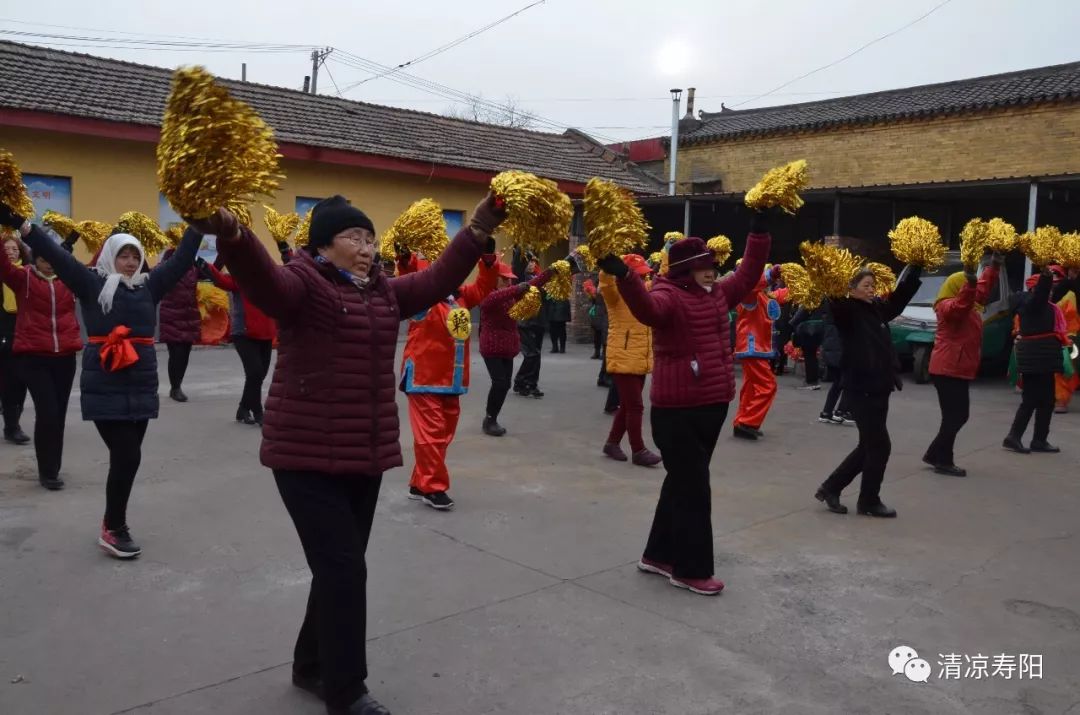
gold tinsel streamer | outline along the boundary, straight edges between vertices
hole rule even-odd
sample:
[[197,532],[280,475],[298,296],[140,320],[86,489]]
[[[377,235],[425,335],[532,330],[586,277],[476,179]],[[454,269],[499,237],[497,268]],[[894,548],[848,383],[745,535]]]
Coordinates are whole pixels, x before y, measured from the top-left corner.
[[665,246],[665,248],[671,243],[676,242],[685,238],[685,234],[681,232],[677,231],[671,231],[665,233],[663,238]]
[[575,252],[581,260],[585,269],[589,271],[595,271],[596,267],[596,258],[593,254],[588,245],[584,244],[580,244]]
[[974,218],[966,223],[960,234],[961,244],[960,254],[962,264],[968,269],[975,269],[980,262],[989,238],[989,224],[980,218]]
[[89,220],[85,220],[77,224],[76,229],[79,232],[80,238],[91,254],[96,254],[110,234],[112,230],[112,226],[104,222]]
[[1060,235],[1058,246],[1057,257],[1061,264],[1067,268],[1080,268],[1080,233],[1073,232]]
[[46,210],[42,217],[42,223],[47,225],[63,239],[67,239],[76,229],[76,225],[72,218],[63,215],[51,210]]
[[1017,237],[1017,246],[1031,261],[1034,266],[1041,268],[1049,265],[1059,260],[1060,246],[1062,235],[1059,229],[1053,226],[1038,227],[1034,232],[1028,232]]
[[383,236],[380,253],[388,243],[391,248],[397,244],[403,245],[413,252],[418,252],[430,261],[436,260],[445,249],[449,241],[447,234],[446,225],[441,206],[429,197],[414,202],[401,215],[397,217]]
[[539,313],[542,302],[540,292],[535,286],[529,286],[528,290],[510,309],[508,313],[510,317],[516,321],[523,321],[532,319]]
[[279,155],[272,131],[250,106],[236,99],[202,67],[187,67],[175,71],[165,109],[157,152],[157,177],[160,190],[179,214],[187,218],[206,218],[220,207],[253,200],[256,195],[270,195],[280,187]]
[[294,240],[295,247],[303,247],[307,245],[309,240],[309,234],[313,209],[309,209],[301,221]]
[[803,242],[800,246],[800,252],[812,283],[827,297],[838,298],[846,297],[849,293],[851,280],[862,267],[862,259],[848,250],[817,243]]
[[35,214],[35,209],[24,184],[21,172],[12,154],[8,150],[0,149],[0,203],[6,206],[16,214],[25,218],[29,218]]
[[875,262],[870,262],[865,265],[865,269],[872,271],[874,275],[876,291],[879,296],[884,297],[892,293],[896,287],[897,279],[893,270],[888,266],[884,264]]
[[209,313],[214,312],[227,311],[229,307],[229,301],[227,293],[223,290],[209,283],[201,282],[197,284],[197,299],[200,315],[202,319],[206,319]]
[[228,202],[225,207],[228,211],[232,213],[243,226],[251,228],[253,220],[249,204],[242,201],[237,200]]
[[137,238],[142,245],[147,257],[154,256],[164,251],[169,245],[168,240],[156,223],[146,215],[136,211],[129,211],[120,216],[117,227],[121,232],[129,234]]
[[993,218],[987,224],[987,232],[986,245],[991,251],[1003,254],[1011,251],[1016,248],[1017,232],[1014,226],[999,218]]
[[783,282],[787,286],[789,298],[792,302],[809,310],[817,308],[825,297],[814,284],[807,269],[799,263],[781,263],[780,269]]
[[664,261],[664,251],[657,251],[650,254],[647,261],[651,264],[658,265],[662,264]]
[[747,206],[758,211],[777,206],[789,214],[794,214],[804,203],[798,193],[804,190],[808,182],[807,161],[797,160],[783,166],[769,170],[759,182],[747,192],[744,199]]
[[717,235],[706,242],[707,248],[713,252],[715,256],[715,261],[717,265],[722,266],[727,262],[731,255],[732,251],[732,244],[729,238],[723,235]]
[[187,228],[187,224],[180,222],[182,223],[173,223],[164,232],[168,243],[170,247],[175,248],[179,245]]
[[505,171],[495,176],[491,182],[491,191],[504,202],[507,216],[500,229],[509,236],[512,242],[540,254],[556,243],[567,238],[574,211],[573,206],[568,196],[560,190],[555,182],[521,171]]
[[264,218],[264,222],[275,243],[283,242],[287,242],[297,230],[301,220],[299,215],[295,212],[281,213],[268,205],[264,205],[265,213]]
[[935,224],[920,217],[911,217],[901,220],[893,230],[889,232],[893,254],[903,263],[918,266],[929,272],[935,271],[944,265],[946,249],[941,240],[940,232]]
[[611,255],[620,256],[646,243],[649,226],[631,192],[611,182],[594,177],[586,185],[584,197],[584,223],[586,238],[593,256],[601,258]]
[[554,270],[554,274],[545,285],[544,290],[548,297],[557,301],[569,300],[572,293],[572,286],[569,262],[565,259],[554,262],[550,268]]

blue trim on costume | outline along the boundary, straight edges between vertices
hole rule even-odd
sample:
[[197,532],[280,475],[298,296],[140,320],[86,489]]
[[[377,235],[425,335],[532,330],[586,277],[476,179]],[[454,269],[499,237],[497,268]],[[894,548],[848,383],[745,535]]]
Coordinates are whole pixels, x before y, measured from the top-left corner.
[[781,308],[779,302],[775,299],[770,299],[766,304],[767,317],[774,322],[778,320],[781,316]]
[[464,363],[465,341],[455,340],[454,370],[452,384],[448,386],[439,386],[417,385],[413,383],[414,364],[411,358],[405,360],[403,375],[404,392],[408,393],[423,394],[459,395],[467,394],[469,388],[463,385],[464,377]]
[[748,347],[747,351],[735,352],[735,359],[757,358],[770,359],[776,356],[775,349],[767,352],[757,351],[755,337],[752,333],[748,335]]

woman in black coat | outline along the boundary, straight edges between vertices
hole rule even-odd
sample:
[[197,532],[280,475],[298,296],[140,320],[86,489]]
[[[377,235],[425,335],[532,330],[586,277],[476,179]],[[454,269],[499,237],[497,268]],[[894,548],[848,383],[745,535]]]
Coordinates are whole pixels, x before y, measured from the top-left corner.
[[843,390],[843,342],[832,315],[831,300],[825,300],[820,309],[822,320],[822,356],[831,383],[823,409],[819,416],[819,422],[828,424],[849,425],[854,424],[848,391]]
[[126,560],[138,556],[142,551],[131,536],[126,521],[127,504],[141,459],[141,446],[150,419],[158,417],[158,377],[154,342],[158,304],[192,266],[203,234],[189,227],[175,253],[148,273],[140,272],[146,254],[136,237],[118,232],[107,239],[93,269],[82,264],[35,226],[0,205],[0,222],[19,230],[34,253],[49,262],[62,282],[68,286],[80,302],[88,341],[83,353],[80,385],[83,420],[93,421],[109,451],[110,463],[106,489],[106,509],[98,543],[109,555]]
[[880,489],[891,450],[891,443],[886,423],[891,392],[902,387],[899,362],[892,343],[888,322],[900,314],[918,290],[921,268],[907,267],[890,297],[883,299],[876,297],[876,283],[872,272],[864,269],[852,280],[850,297],[832,301],[832,315],[843,344],[843,389],[852,393],[855,405],[855,419],[859,434],[859,443],[817,490],[815,497],[835,513],[847,514],[847,508],[839,502],[840,493],[862,472],[862,481],[856,510],[859,514],[880,517],[896,517],[896,511],[886,506],[880,499]]

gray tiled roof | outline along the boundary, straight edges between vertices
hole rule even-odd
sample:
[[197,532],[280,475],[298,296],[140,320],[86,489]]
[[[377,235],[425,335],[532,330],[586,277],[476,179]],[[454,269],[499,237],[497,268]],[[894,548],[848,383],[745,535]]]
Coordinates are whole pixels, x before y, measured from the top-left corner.
[[[223,80],[234,96],[252,105],[273,128],[279,141],[494,172],[509,169],[522,169],[550,179],[581,182],[598,175],[639,192],[656,193],[659,187],[645,174],[579,132],[544,133],[448,118],[438,115],[347,100],[264,85]],[[170,84],[171,70],[92,56],[0,41],[0,108],[30,110],[159,127]]]
[[1071,63],[956,81],[790,105],[701,114],[702,125],[680,137],[680,145],[702,143],[745,136],[820,129],[830,127],[946,115],[992,108],[1058,101],[1080,101],[1080,62]]

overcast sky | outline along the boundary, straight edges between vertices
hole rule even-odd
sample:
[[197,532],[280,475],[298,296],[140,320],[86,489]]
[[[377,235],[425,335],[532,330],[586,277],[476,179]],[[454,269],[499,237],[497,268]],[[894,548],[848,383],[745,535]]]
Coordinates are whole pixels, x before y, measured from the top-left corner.
[[[927,13],[943,1],[871,2],[864,0],[666,0],[547,0],[500,25],[407,70],[420,78],[497,102],[513,97],[525,108],[562,126],[575,126],[603,139],[626,139],[667,134],[671,113],[669,87],[697,87],[697,108],[715,112],[724,101],[730,108],[839,58]],[[0,11],[1,37],[162,66],[201,63],[220,75],[239,79],[242,61],[247,63],[249,81],[299,88],[310,69],[310,46],[331,46],[349,54],[333,53],[320,76],[319,94],[337,94],[334,82],[346,98],[445,113],[452,101],[402,84],[392,75],[346,89],[373,74],[355,66],[358,58],[390,66],[418,57],[528,5],[532,0],[477,0],[390,2],[310,0],[294,3],[197,0],[133,3],[128,0],[52,0],[42,3],[13,3]],[[926,18],[842,62],[751,103],[746,107],[793,103],[1080,60],[1080,0],[950,0]],[[166,35],[226,42],[307,45],[288,51],[167,51],[162,48],[105,46],[114,38],[164,40]],[[86,39],[50,39],[11,36],[10,31],[77,35]]]

